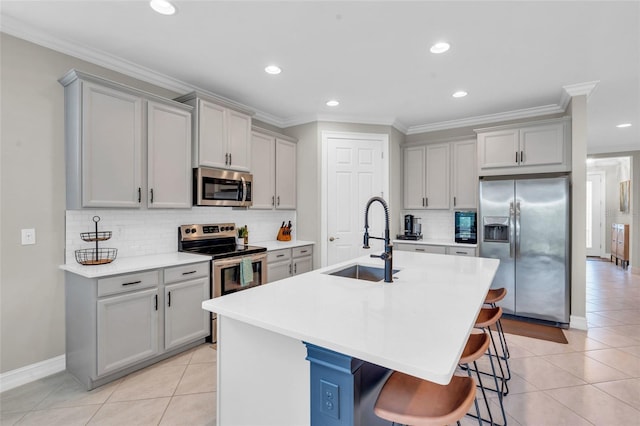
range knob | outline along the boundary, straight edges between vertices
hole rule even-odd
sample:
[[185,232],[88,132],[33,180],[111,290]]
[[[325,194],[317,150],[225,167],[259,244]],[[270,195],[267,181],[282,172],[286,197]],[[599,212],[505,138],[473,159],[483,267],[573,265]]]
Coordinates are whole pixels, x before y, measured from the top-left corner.
[[196,229],[194,228],[192,228],[191,231],[191,233],[196,233]]

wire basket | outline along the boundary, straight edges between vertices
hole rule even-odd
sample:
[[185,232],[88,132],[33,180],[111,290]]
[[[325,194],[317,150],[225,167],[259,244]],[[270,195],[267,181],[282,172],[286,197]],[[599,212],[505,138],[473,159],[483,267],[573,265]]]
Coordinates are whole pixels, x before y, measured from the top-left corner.
[[111,263],[115,259],[117,255],[117,249],[113,248],[93,248],[89,249],[80,249],[75,251],[75,256],[77,262],[83,265],[99,265]]
[[110,239],[112,235],[112,231],[101,231],[99,232],[85,232],[81,233],[81,239],[86,242],[105,241]]

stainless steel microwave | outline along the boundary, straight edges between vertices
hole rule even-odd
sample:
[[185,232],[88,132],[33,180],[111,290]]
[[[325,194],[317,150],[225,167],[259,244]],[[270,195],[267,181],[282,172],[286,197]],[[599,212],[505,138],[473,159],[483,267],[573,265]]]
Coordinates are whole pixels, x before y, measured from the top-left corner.
[[199,206],[238,206],[247,207],[252,205],[252,174],[246,173],[201,167],[193,169],[194,182],[193,187],[193,204]]

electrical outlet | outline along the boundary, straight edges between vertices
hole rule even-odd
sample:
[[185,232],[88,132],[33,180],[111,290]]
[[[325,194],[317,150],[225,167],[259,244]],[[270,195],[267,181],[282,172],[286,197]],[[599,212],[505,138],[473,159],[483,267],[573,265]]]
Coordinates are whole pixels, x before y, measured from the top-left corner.
[[339,391],[339,386],[333,383],[321,380],[321,412],[329,416],[339,420],[340,416]]
[[31,228],[32,229],[22,229],[21,232],[21,237],[22,245],[32,245],[36,243],[36,233],[35,229]]

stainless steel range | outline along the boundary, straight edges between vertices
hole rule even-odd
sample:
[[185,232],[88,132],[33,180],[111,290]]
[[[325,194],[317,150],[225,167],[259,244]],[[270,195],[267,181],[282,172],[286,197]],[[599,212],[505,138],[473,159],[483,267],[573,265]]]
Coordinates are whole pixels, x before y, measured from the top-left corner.
[[[178,229],[178,251],[210,256],[212,261],[211,270],[211,297],[218,297],[267,283],[266,248],[262,247],[246,245],[237,245],[236,240],[236,227],[234,223],[222,223],[220,224],[201,224],[181,225]],[[212,341],[216,342],[216,316],[212,314]]]

